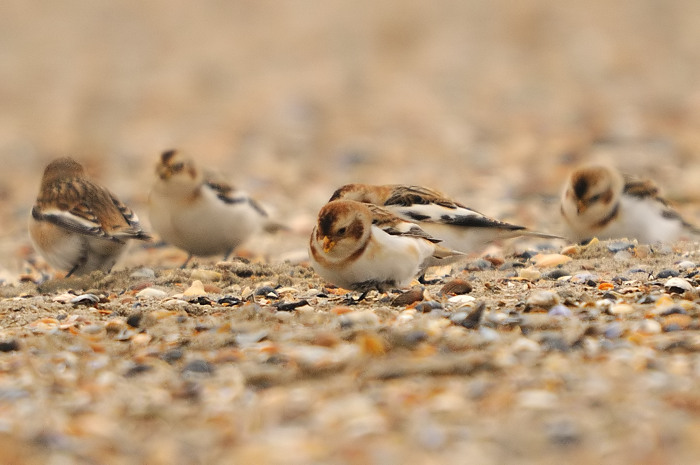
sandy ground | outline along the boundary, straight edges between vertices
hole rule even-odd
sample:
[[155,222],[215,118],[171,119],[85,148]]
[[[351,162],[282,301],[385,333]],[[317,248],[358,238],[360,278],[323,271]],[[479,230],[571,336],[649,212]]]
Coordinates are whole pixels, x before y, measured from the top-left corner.
[[[203,2],[155,1],[29,3],[12,0],[3,4],[0,20],[0,276],[0,464],[371,463],[697,463],[700,428],[697,244],[601,243],[544,260],[535,253],[561,253],[562,243],[512,243],[496,246],[449,272],[440,269],[412,301],[392,302],[398,294],[368,296],[367,302],[354,303],[315,276],[304,262],[305,244],[317,211],[337,186],[349,182],[414,183],[437,187],[486,214],[546,231],[560,233],[557,198],[564,175],[578,162],[605,159],[632,173],[653,177],[688,219],[700,223],[700,26],[700,4],[694,1],[456,1]],[[133,246],[111,274],[62,279],[34,256],[25,227],[43,166],[54,156],[72,155],[149,223],[145,207],[157,154],[172,147],[183,149],[258,197],[291,231],[251,241],[232,263],[200,258],[192,269],[178,270],[185,254],[169,247]]]

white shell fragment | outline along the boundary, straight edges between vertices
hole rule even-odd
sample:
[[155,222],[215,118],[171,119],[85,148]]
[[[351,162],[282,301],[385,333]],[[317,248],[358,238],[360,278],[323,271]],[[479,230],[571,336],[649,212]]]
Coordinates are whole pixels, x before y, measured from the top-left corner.
[[664,285],[665,288],[669,290],[680,290],[681,292],[686,291],[692,291],[693,287],[686,279],[678,277],[674,277],[668,279]]
[[202,281],[198,280],[194,280],[189,288],[184,291],[183,295],[189,297],[201,296],[206,294]]
[[557,266],[562,265],[569,262],[574,259],[570,256],[560,254],[539,254],[532,258],[535,266],[544,268]]
[[467,305],[470,304],[476,300],[475,297],[468,295],[455,295],[457,296],[450,297],[448,300],[449,303],[455,304],[461,306]]
[[167,296],[167,292],[156,288],[148,287],[143,289],[136,294],[136,297],[143,298],[163,298]]

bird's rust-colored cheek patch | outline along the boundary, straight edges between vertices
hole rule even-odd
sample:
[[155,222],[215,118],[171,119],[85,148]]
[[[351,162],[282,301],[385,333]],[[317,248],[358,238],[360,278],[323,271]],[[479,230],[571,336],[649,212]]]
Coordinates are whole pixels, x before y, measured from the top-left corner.
[[611,189],[607,189],[601,196],[601,201],[606,205],[610,203],[613,199],[613,193]]
[[359,240],[363,236],[364,230],[364,225],[360,219],[355,219],[348,228],[347,232],[347,236],[354,239]]

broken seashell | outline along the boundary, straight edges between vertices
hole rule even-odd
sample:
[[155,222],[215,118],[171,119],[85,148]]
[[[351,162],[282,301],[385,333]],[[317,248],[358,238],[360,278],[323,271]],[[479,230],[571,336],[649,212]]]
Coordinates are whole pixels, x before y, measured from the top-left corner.
[[202,281],[198,280],[194,280],[189,288],[184,291],[183,295],[188,297],[192,296],[201,296],[206,294]]
[[571,256],[560,254],[538,254],[532,259],[535,266],[544,268],[549,267],[553,267],[565,264],[573,260]]

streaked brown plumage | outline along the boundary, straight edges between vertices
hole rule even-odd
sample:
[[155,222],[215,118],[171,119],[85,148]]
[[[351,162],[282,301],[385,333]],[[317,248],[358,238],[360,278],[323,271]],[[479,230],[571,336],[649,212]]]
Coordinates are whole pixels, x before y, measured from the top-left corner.
[[82,166],[71,158],[60,158],[51,162],[44,171],[37,200],[31,212],[29,228],[30,236],[37,250],[50,264],[56,268],[68,271],[68,275],[88,273],[95,270],[109,271],[123,251],[128,239],[150,240],[150,236],[142,229],[135,214],[109,191],[88,179]]

